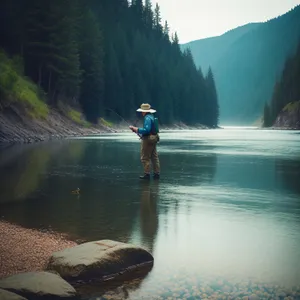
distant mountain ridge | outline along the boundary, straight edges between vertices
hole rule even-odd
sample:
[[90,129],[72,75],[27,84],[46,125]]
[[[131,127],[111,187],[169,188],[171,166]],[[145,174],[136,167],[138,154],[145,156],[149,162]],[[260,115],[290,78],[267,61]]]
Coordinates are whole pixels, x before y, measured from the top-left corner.
[[[238,27],[227,32],[222,35],[193,41],[182,45],[183,50],[188,46],[191,50],[197,64],[201,66],[202,71],[206,73],[210,65],[217,63],[222,56],[224,49],[227,49],[235,43],[242,36],[258,26],[258,25],[262,23],[251,23],[246,25]],[[222,43],[222,47],[218,46]]]
[[203,72],[207,72],[210,65],[215,75],[216,84],[219,98],[221,125],[231,124],[246,125],[252,124],[261,116],[265,102],[270,100],[276,80],[280,77],[285,61],[287,57],[294,54],[300,39],[300,4],[285,14],[278,17],[262,23],[251,23],[229,31],[220,36],[208,38],[190,42],[181,45],[181,49],[190,48],[197,66],[200,66]]

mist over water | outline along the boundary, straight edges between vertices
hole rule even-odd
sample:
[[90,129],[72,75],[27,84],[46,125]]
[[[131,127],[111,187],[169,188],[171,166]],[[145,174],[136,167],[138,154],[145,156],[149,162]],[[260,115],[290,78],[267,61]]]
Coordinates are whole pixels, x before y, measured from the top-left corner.
[[[198,299],[221,292],[225,295],[235,293],[236,297],[254,294],[271,299],[281,295],[300,297],[300,233],[300,134],[296,131],[259,130],[254,128],[227,127],[223,130],[167,131],[161,133],[161,142],[158,147],[162,168],[161,181],[139,182],[138,177],[142,171],[139,159],[140,142],[136,136],[129,133],[96,136],[4,149],[0,154],[0,212],[4,219],[29,227],[48,228],[68,233],[74,237],[87,240],[112,239],[142,245],[154,254],[154,268],[142,281],[128,289],[131,299],[157,299],[170,297],[184,299],[190,296]],[[79,196],[70,193],[78,187],[82,190]]]

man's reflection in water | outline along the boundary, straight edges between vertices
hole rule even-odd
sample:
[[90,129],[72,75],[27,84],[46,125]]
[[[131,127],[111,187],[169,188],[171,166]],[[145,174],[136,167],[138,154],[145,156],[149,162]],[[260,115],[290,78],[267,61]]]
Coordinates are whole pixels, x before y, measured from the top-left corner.
[[158,221],[157,202],[159,190],[159,181],[155,181],[151,182],[141,182],[141,191],[140,214],[140,218],[142,241],[146,248],[152,253],[154,248],[155,239],[157,234],[159,219]]

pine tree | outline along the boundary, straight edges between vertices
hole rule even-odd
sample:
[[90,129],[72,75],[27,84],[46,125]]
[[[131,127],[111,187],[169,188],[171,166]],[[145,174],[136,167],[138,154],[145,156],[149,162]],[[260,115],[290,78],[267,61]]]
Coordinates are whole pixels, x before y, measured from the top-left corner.
[[170,32],[169,26],[167,21],[165,21],[164,30],[163,28],[163,33],[168,40],[169,40],[169,30]]
[[157,2],[156,4],[154,14],[154,28],[159,32],[163,31],[162,30],[161,21],[161,17],[160,8]]
[[123,92],[123,86],[121,73],[117,55],[116,49],[112,43],[110,46],[106,55],[105,74],[105,107],[113,110],[120,114],[121,114],[121,106],[120,100],[123,96],[122,90]]
[[265,103],[264,109],[263,124],[264,127],[268,127],[272,126],[272,121],[271,117],[270,108],[268,104],[269,103]]
[[133,0],[131,6],[132,9],[135,15],[135,20],[136,18],[137,23],[141,23],[143,19],[143,12],[144,10],[143,5],[143,1],[141,0]]
[[37,82],[39,86],[43,87],[46,92],[49,92],[49,70],[50,58],[54,51],[57,51],[57,47],[51,43],[51,35],[55,25],[51,25],[51,14],[50,3],[32,0],[24,13],[26,16],[24,25],[27,37],[24,54],[25,56],[25,72],[29,74],[33,80]]
[[152,4],[151,0],[147,0],[145,1],[144,14],[144,22],[146,30],[149,33],[153,28],[153,19],[154,17],[152,9]]
[[177,32],[175,32],[175,33],[172,37],[172,41],[174,45],[179,45],[179,40]]
[[207,91],[206,95],[209,106],[207,111],[208,117],[207,122],[210,126],[214,127],[218,125],[219,117],[219,111],[218,98],[215,83],[214,77],[211,68],[209,68],[208,73],[206,77],[206,81]]
[[32,77],[48,94],[50,103],[55,105],[60,97],[70,104],[75,104],[77,98],[79,93],[80,83],[80,73],[79,52],[75,27],[75,22],[76,4],[70,0],[66,0],[62,1],[54,0],[50,2],[43,2],[36,0],[31,0],[31,5],[27,11],[26,25],[27,35],[27,40],[25,46],[25,58],[27,63],[24,68]]
[[173,47],[175,52],[177,52],[177,57],[178,55],[178,53],[181,52],[179,44],[179,40],[177,32],[176,31],[174,35],[173,33],[171,39],[172,47]]
[[26,41],[26,29],[24,25],[26,20],[27,14],[28,6],[30,6],[30,2],[21,0],[0,0],[0,37],[1,35],[0,43],[0,47],[2,47],[9,53],[15,55],[21,54],[23,57],[24,51],[24,45]]
[[59,22],[58,30],[53,36],[52,43],[58,46],[58,53],[59,59],[55,61],[54,70],[57,70],[58,77],[56,86],[53,90],[53,99],[55,104],[61,98],[71,105],[77,105],[80,91],[81,76],[79,52],[77,25],[76,23],[77,19],[76,12],[77,5],[76,0],[61,0],[56,3],[52,0],[53,5],[58,9],[53,9],[60,18],[61,22]]
[[103,38],[99,25],[91,9],[85,8],[81,22],[80,45],[80,64],[83,71],[80,101],[81,106],[88,120],[95,124],[99,117],[104,111],[103,103],[104,99],[104,61]]
[[282,108],[283,108],[281,103],[282,95],[281,86],[280,82],[276,82],[275,84],[273,93],[271,101],[270,110],[270,122],[273,124],[277,116]]

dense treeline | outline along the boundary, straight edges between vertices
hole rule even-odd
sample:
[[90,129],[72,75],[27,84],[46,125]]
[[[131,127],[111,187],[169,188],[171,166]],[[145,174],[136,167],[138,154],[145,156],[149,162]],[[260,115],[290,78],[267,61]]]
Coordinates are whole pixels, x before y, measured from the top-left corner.
[[73,107],[80,107],[89,121],[96,122],[100,116],[108,115],[111,109],[126,118],[134,117],[136,108],[143,102],[148,102],[158,110],[161,122],[166,123],[182,121],[188,124],[201,123],[210,126],[218,125],[219,112],[218,101],[213,73],[210,69],[207,75],[203,75],[200,69],[196,69],[190,49],[181,52],[177,34],[170,36],[168,23],[162,24],[159,5],[152,7],[150,0],[132,0],[130,4],[125,0],[3,0],[0,4],[0,46],[10,55],[19,55],[24,61],[24,74],[30,78],[46,93],[48,104],[54,106],[63,103]]
[[288,57],[285,63],[281,77],[276,83],[274,87],[272,98],[270,104],[266,103],[264,109],[264,116],[263,121],[264,127],[269,127],[273,125],[277,117],[282,110],[289,104],[292,109],[294,103],[300,101],[300,41],[296,53],[292,56]]

